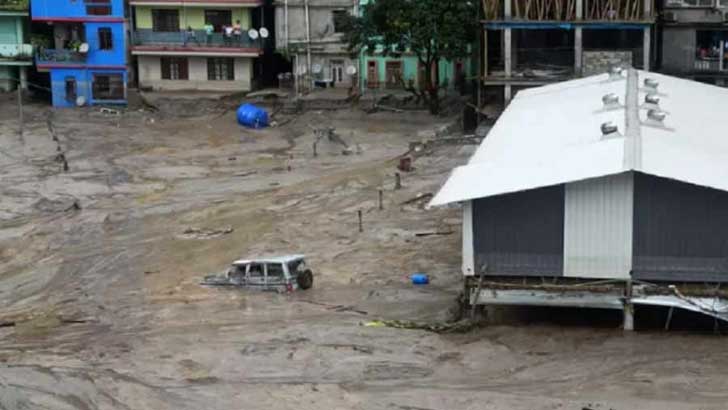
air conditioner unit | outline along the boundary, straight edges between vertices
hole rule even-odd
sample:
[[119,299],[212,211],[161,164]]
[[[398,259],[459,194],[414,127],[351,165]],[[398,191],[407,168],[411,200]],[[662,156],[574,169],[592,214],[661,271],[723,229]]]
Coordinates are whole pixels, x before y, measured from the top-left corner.
[[675,23],[678,21],[677,16],[678,15],[674,12],[666,12],[664,13],[663,14],[663,21],[667,23]]

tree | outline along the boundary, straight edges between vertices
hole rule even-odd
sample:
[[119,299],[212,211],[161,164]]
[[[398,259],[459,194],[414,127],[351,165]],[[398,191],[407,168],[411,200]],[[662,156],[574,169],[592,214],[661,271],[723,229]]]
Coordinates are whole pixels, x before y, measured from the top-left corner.
[[411,53],[415,55],[422,66],[429,68],[430,74],[424,82],[425,90],[418,90],[413,82],[405,83],[404,79],[400,79],[403,86],[427,104],[431,113],[438,114],[440,106],[439,62],[443,59],[450,61],[470,56],[470,44],[474,43],[478,26],[477,16],[478,12],[476,0],[377,0],[362,7],[361,17],[351,17],[345,25],[345,38],[352,53],[380,54],[384,56],[399,56],[405,53]]

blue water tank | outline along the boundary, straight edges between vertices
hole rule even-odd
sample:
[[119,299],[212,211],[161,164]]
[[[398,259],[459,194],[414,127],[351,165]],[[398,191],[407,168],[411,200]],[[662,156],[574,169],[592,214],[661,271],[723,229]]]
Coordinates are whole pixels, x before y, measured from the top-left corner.
[[423,273],[414,273],[411,277],[412,284],[417,285],[424,285],[429,284],[429,277],[427,274]]
[[268,120],[268,114],[265,110],[254,105],[245,103],[237,109],[237,119],[240,124],[247,127],[257,129],[266,127],[269,125]]

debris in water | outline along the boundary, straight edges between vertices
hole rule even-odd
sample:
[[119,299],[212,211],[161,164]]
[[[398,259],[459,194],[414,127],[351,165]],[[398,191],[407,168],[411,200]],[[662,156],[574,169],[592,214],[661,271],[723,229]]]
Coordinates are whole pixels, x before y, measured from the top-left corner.
[[187,227],[177,238],[184,239],[210,239],[214,238],[231,233],[235,230],[231,227],[227,227],[223,229],[219,229],[199,228]]

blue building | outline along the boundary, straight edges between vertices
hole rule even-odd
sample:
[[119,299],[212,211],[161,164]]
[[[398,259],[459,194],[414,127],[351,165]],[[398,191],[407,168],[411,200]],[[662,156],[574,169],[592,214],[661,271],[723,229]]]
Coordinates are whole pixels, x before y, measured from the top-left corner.
[[45,34],[45,44],[39,48],[36,58],[38,72],[50,72],[53,106],[64,107],[87,104],[126,104],[126,90],[127,78],[124,0],[31,0],[31,15],[34,26],[34,34]]

